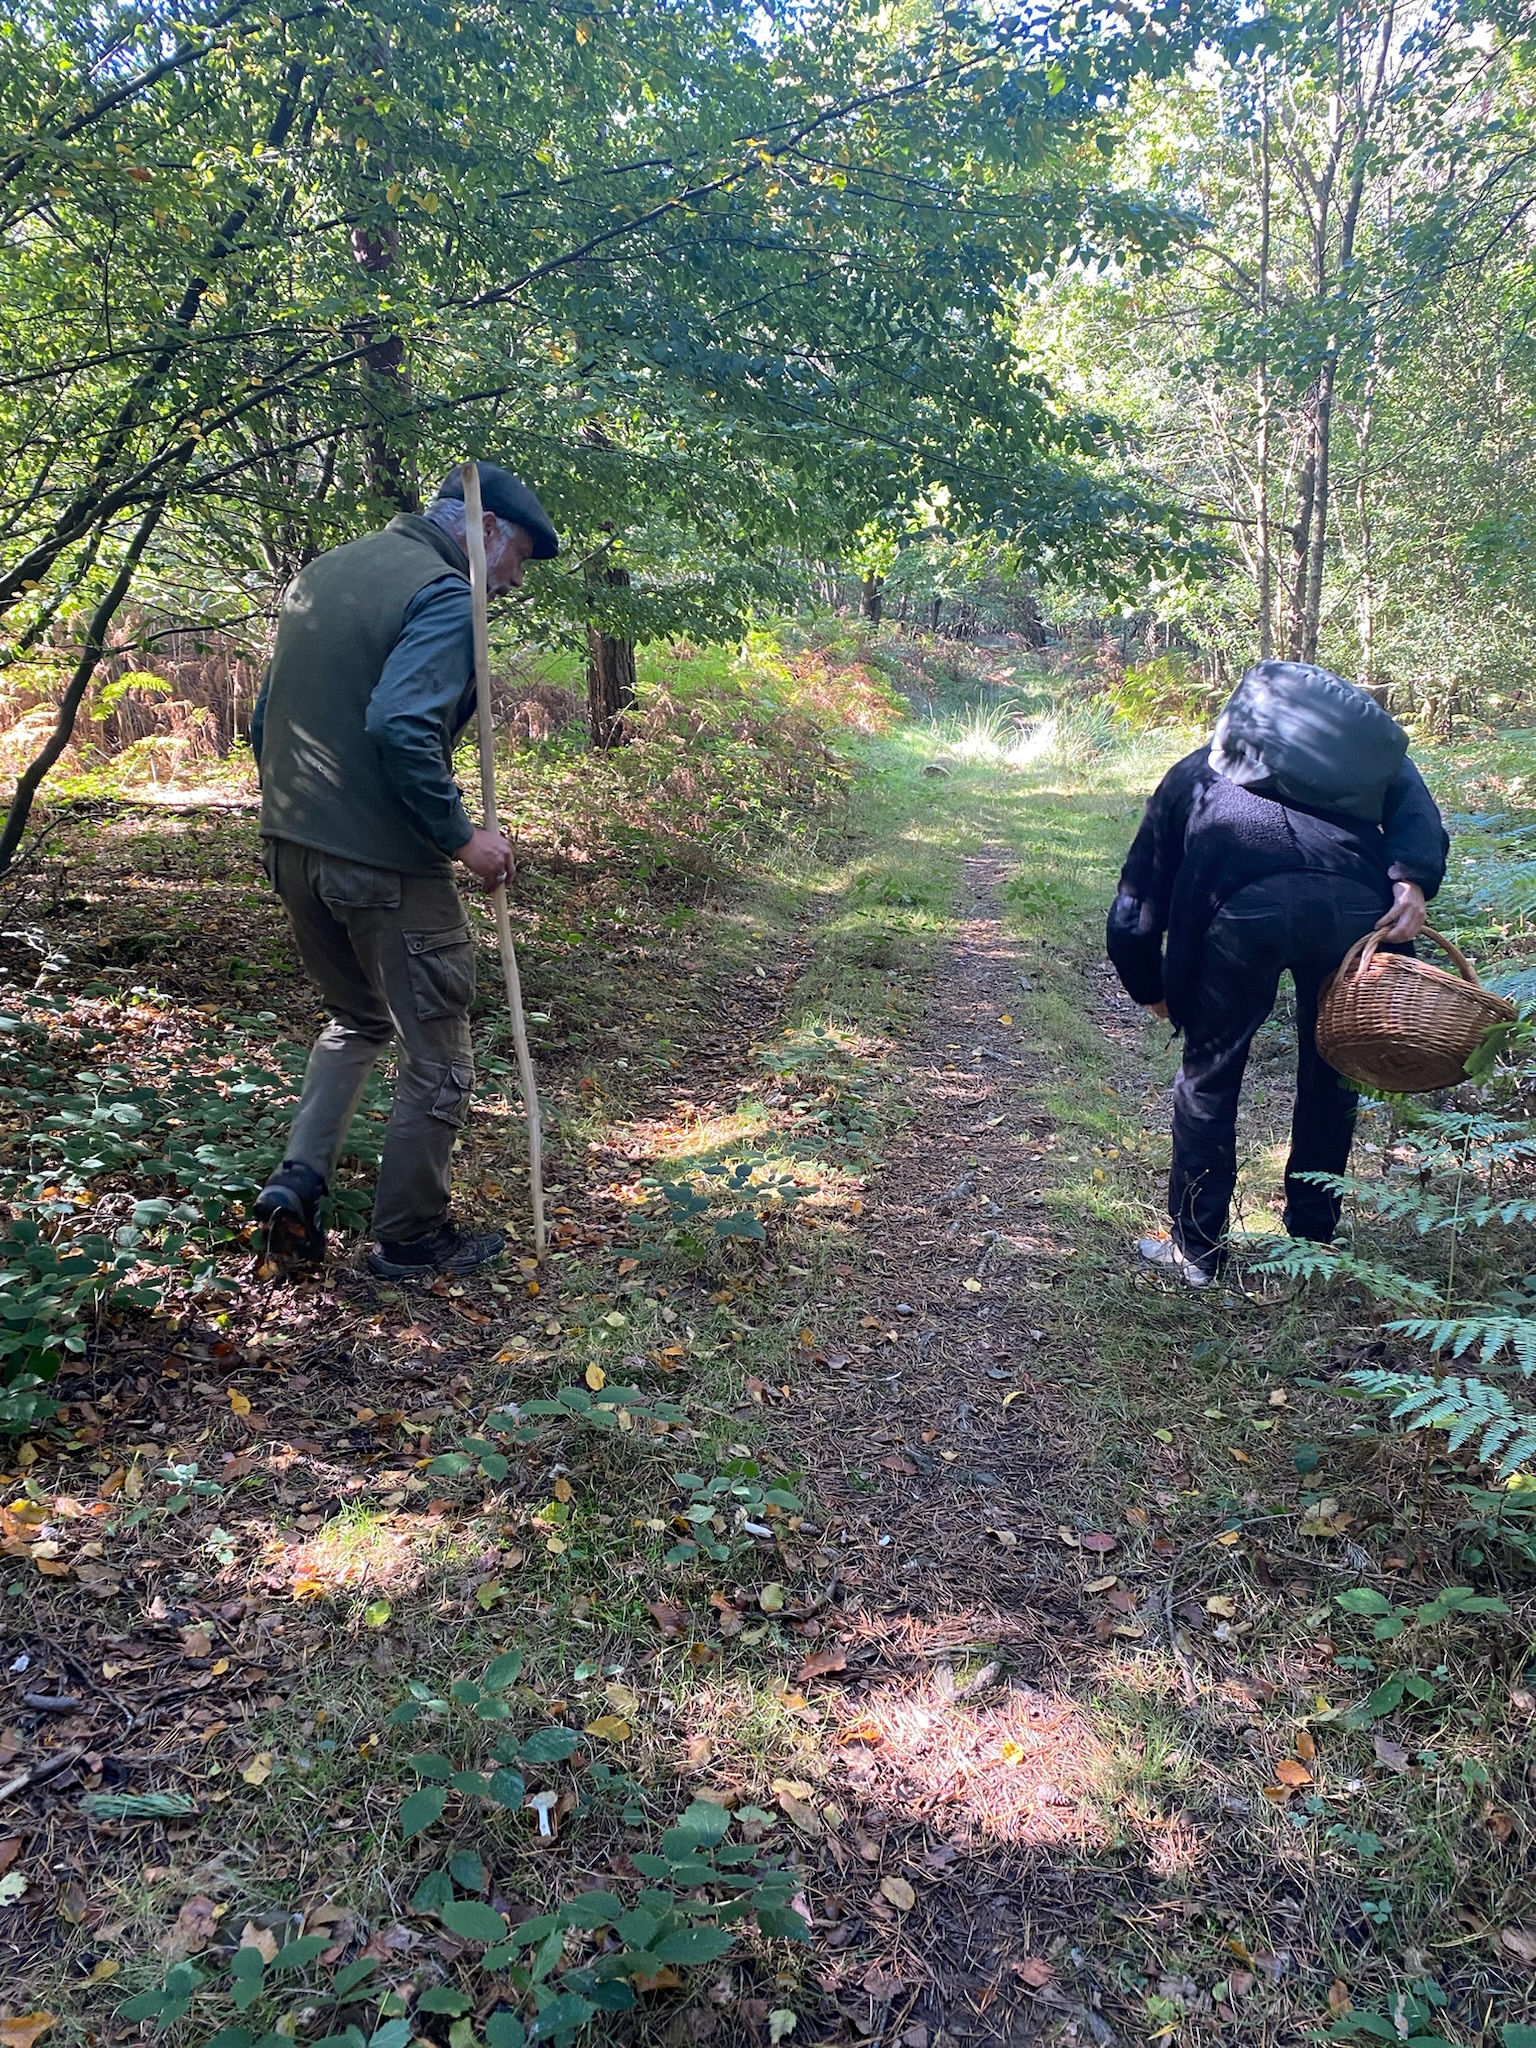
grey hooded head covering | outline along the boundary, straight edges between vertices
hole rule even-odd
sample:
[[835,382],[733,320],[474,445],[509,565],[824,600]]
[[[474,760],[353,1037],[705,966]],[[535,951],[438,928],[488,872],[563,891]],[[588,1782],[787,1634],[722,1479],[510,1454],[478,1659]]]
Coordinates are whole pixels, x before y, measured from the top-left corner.
[[1288,802],[1380,823],[1387,789],[1400,771],[1408,746],[1407,734],[1368,693],[1320,666],[1268,659],[1247,670],[1217,723],[1210,750],[1211,767],[1224,778]]

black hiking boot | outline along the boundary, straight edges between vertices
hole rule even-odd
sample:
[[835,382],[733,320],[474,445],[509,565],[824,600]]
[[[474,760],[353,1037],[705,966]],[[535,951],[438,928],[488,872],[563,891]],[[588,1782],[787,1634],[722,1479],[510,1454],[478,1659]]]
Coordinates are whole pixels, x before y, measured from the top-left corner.
[[417,1279],[440,1275],[465,1276],[499,1260],[506,1244],[505,1235],[499,1232],[469,1233],[449,1221],[430,1234],[407,1241],[381,1241],[377,1249],[367,1254],[367,1268],[378,1277],[393,1279]]
[[283,1263],[323,1264],[327,1250],[326,1235],[319,1221],[319,1207],[327,1192],[327,1183],[313,1168],[298,1162],[286,1161],[270,1175],[255,1203],[255,1217],[266,1229],[266,1256]]

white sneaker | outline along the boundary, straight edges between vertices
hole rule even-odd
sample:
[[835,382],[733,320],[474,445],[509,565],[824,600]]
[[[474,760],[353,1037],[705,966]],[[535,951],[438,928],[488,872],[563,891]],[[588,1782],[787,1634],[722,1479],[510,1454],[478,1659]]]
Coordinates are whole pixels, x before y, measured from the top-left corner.
[[1149,1238],[1138,1241],[1137,1256],[1146,1264],[1176,1273],[1191,1288],[1203,1289],[1214,1284],[1216,1275],[1187,1255],[1169,1238]]

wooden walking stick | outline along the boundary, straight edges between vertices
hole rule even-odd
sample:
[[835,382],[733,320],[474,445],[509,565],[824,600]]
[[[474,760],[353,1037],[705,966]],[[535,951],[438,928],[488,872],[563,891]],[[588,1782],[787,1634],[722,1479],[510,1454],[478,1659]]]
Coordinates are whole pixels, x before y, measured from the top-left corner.
[[[461,464],[471,588],[474,664],[477,698],[477,733],[481,780],[483,824],[487,830],[497,829],[493,718],[490,691],[488,637],[488,581],[484,543],[482,499],[477,461]],[[539,1102],[527,1036],[520,981],[504,883],[491,892],[499,950],[528,1125],[530,1177],[536,1257],[543,1261],[547,1243],[542,1172],[542,1147]]]

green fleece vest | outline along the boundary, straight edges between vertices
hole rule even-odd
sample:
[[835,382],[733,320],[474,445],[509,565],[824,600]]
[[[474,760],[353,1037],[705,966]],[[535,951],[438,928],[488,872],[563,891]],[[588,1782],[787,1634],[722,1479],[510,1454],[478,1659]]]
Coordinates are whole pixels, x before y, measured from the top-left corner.
[[451,538],[424,517],[397,516],[385,530],[327,551],[304,567],[284,594],[269,675],[261,760],[261,833],[361,863],[416,874],[449,873],[452,863],[417,827],[390,782],[364,724],[369,702],[402,629],[405,610],[424,586],[454,572],[468,582],[463,555]]

